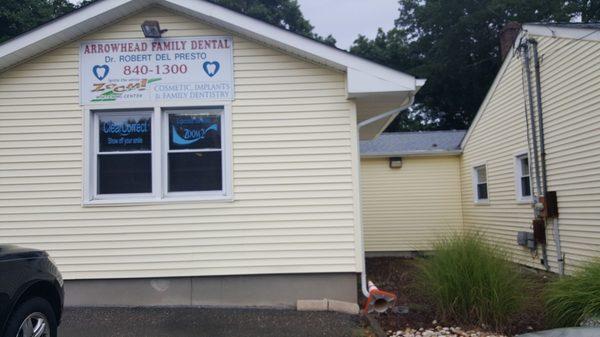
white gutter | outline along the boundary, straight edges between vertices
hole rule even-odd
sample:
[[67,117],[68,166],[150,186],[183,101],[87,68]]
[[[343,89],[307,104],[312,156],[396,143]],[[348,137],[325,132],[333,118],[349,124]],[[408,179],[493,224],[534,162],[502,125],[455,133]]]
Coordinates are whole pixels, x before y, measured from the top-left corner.
[[[369,124],[391,116],[397,114],[411,106],[414,102],[414,94],[410,94],[408,103],[400,107],[376,116],[372,117],[357,124],[357,148],[359,152],[358,171],[358,181],[357,179],[359,198],[359,213],[362,214],[361,186],[360,159],[360,129]],[[363,262],[363,266],[361,274],[361,290],[364,297],[369,298],[370,293],[368,287],[368,282],[366,272],[366,262],[364,242],[365,242],[362,220],[362,215],[359,218],[360,224],[359,228],[361,232],[360,234],[361,238],[361,246],[360,248],[361,258]]]

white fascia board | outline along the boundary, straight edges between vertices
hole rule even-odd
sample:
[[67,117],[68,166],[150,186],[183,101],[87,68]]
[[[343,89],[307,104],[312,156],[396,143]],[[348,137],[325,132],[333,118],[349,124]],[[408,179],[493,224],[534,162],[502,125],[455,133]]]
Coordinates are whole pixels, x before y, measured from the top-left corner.
[[[97,18],[104,13],[112,11],[130,3],[133,4],[132,0],[103,0],[92,4],[80,10],[77,10],[58,19],[54,20],[18,37],[11,39],[0,46],[0,69],[5,68],[13,64],[5,64],[4,59],[8,56],[15,54],[19,54],[20,51],[30,47],[38,45],[40,49],[38,53],[45,51],[43,47],[45,40],[50,40],[56,44],[56,36],[63,34],[70,35],[69,31],[76,27],[79,32],[87,32],[86,27],[80,25],[83,23],[95,22],[97,27],[104,24]],[[150,2],[146,0],[136,0],[134,7],[142,7]],[[68,42],[62,40],[59,42]],[[32,55],[23,55],[26,56],[34,56]]]
[[[61,43],[68,42],[66,36],[74,39],[105,25],[108,21],[115,21],[130,14],[133,9],[139,9],[153,4],[157,4],[197,18],[248,38],[282,50],[289,53],[352,74],[348,79],[348,86],[353,94],[383,92],[415,92],[423,82],[412,76],[378,64],[341,50],[288,31],[204,0],[102,0],[75,11],[7,42],[0,46],[0,69],[4,69],[24,60],[44,52]],[[65,37],[57,40],[58,35]]]
[[583,40],[596,41],[600,41],[600,30],[596,29],[579,27],[575,24],[571,27],[561,27],[549,25],[537,24],[527,24],[523,25],[523,31],[524,31],[531,35],[553,37],[557,37],[569,39]]
[[[199,18],[205,21],[249,37],[254,40],[262,42],[268,45],[277,47],[289,53],[330,66],[336,69],[348,72],[348,84],[349,92],[357,93],[364,92],[378,92],[375,88],[381,88],[382,92],[416,91],[416,79],[412,76],[392,69],[313,40],[217,5],[206,1],[190,0],[158,0],[159,4]],[[369,83],[375,83],[376,87],[370,90],[364,85],[355,82],[354,79],[369,79]],[[362,73],[357,76],[351,77],[350,72]],[[367,90],[365,91],[351,91],[352,88],[357,88],[352,90]]]
[[368,93],[390,93],[402,91],[413,91],[417,90],[416,81],[414,78],[410,81],[405,81],[405,83],[399,84],[383,78],[372,75],[371,73],[353,68],[347,68],[347,89],[349,97],[359,97]]

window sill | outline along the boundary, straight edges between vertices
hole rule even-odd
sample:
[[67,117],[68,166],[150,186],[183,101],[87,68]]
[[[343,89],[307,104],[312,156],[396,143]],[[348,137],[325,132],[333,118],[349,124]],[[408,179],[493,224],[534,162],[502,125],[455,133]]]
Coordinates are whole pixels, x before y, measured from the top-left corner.
[[525,204],[532,205],[534,204],[532,199],[517,199],[516,202],[518,204]]
[[478,201],[474,201],[474,205],[479,206],[483,206],[490,205],[490,204],[489,200],[482,200]]
[[208,196],[207,195],[194,197],[190,196],[182,197],[166,197],[161,199],[153,198],[145,198],[141,197],[139,198],[103,199],[85,200],[81,203],[83,207],[121,206],[151,205],[158,204],[185,203],[212,202],[233,202],[235,198],[231,195],[222,195]]

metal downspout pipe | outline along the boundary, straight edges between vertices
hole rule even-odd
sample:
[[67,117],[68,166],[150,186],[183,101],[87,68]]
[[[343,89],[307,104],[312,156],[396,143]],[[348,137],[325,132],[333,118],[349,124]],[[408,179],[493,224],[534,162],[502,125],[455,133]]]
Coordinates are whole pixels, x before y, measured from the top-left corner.
[[[534,199],[534,207],[535,217],[539,218],[540,213],[539,202],[539,198],[542,194],[542,184],[540,174],[540,163],[538,151],[537,134],[535,124],[536,118],[534,108],[533,93],[530,63],[531,62],[529,50],[529,41],[527,41],[521,45],[523,53],[523,65],[525,69],[527,83],[527,87],[529,111],[531,124],[530,123],[531,132],[532,150],[534,159],[536,186],[537,194]],[[542,250],[543,264],[546,270],[549,270],[547,255],[547,248],[545,244],[542,244]],[[537,98],[541,101],[541,97]]]
[[535,124],[535,117],[533,97],[533,90],[531,84],[532,81],[531,76],[530,64],[529,45],[526,43],[522,45],[523,51],[523,62],[525,69],[527,83],[528,101],[531,125],[530,124],[531,130],[532,149],[534,160],[535,173],[537,196],[535,202],[537,203],[537,199],[542,193],[541,187],[540,172],[538,152],[538,148]]
[[[537,109],[538,115],[538,126],[540,134],[541,169],[543,188],[543,195],[547,196],[548,189],[547,182],[546,152],[545,149],[545,137],[542,104],[542,98],[540,68],[540,63],[538,49],[538,42],[534,39],[529,39],[528,41],[532,46],[534,63],[536,86]],[[558,228],[558,218],[553,218],[553,237],[555,245],[559,275],[564,275],[564,259],[562,253],[559,229]]]
[[[408,103],[400,107],[370,118],[363,121],[357,124],[357,149],[359,158],[358,163],[358,189],[360,205],[359,212],[362,213],[362,196],[361,189],[360,152],[360,129],[365,126],[374,122],[397,114],[411,106],[414,102],[414,94],[410,94]],[[361,292],[365,298],[369,298],[370,294],[369,287],[369,282],[367,279],[366,265],[365,244],[364,245],[365,240],[362,220],[362,216],[360,216],[361,243],[360,251],[362,256],[363,266],[361,274]]]

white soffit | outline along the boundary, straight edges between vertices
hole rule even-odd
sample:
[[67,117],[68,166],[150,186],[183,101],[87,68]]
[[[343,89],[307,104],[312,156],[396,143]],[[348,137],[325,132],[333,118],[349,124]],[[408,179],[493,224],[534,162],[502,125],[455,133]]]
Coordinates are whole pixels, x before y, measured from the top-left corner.
[[303,58],[347,72],[348,97],[357,97],[365,94],[387,92],[416,92],[424,82],[406,74],[299,35],[203,0],[101,0],[46,24],[0,45],[0,71],[78,38],[152,4],[156,4],[199,19]]

